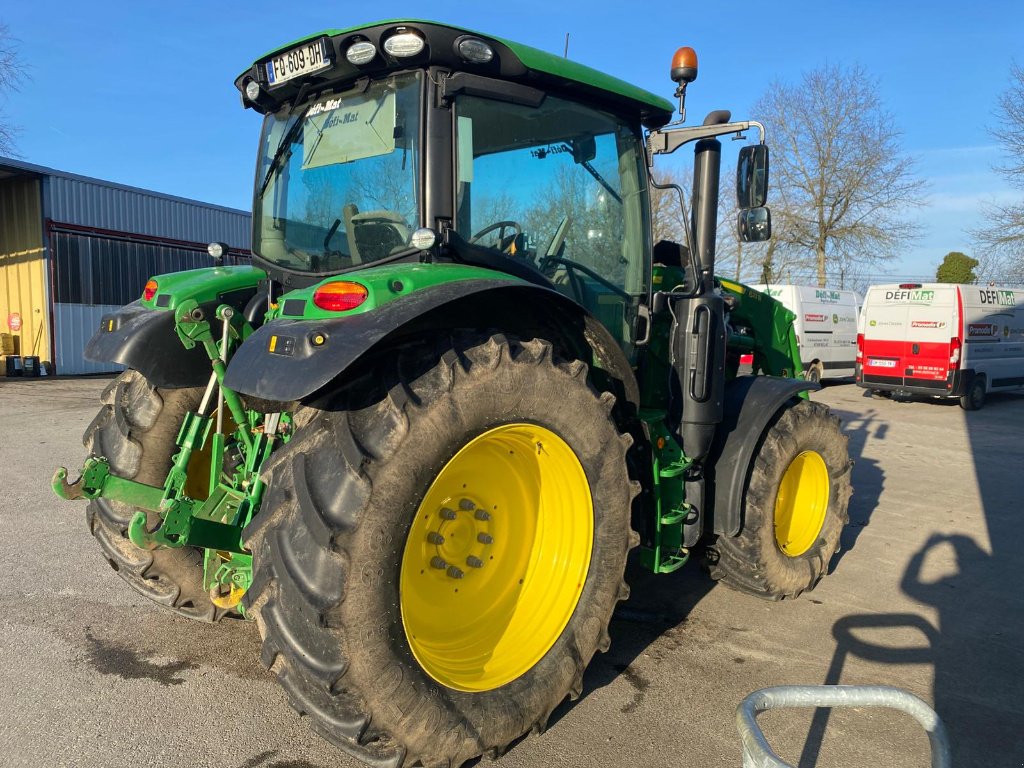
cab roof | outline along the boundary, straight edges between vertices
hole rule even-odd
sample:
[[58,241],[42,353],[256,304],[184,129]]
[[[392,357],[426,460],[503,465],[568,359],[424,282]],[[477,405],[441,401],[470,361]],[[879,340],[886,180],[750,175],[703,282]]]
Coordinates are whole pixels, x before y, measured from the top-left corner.
[[[659,127],[670,121],[674,107],[668,100],[598,70],[529,46],[444,23],[412,19],[394,19],[339,29],[327,29],[292,41],[268,52],[255,60],[250,68],[239,75],[234,84],[244,93],[245,84],[254,79],[265,85],[266,80],[264,66],[268,60],[293,48],[320,38],[329,38],[334,49],[334,61],[329,80],[383,73],[391,69],[440,65],[521,82],[542,89],[574,88],[596,101],[606,101],[618,111],[638,112],[646,127]],[[380,55],[366,67],[357,67],[348,63],[343,55],[348,45],[359,39],[378,43],[400,27],[416,30],[424,36],[426,44],[425,52],[403,62],[386,62]],[[453,42],[465,35],[469,35],[490,43],[495,50],[495,61],[482,65],[469,63],[458,58],[453,49]],[[289,90],[284,85],[275,88],[282,102],[288,100]]]

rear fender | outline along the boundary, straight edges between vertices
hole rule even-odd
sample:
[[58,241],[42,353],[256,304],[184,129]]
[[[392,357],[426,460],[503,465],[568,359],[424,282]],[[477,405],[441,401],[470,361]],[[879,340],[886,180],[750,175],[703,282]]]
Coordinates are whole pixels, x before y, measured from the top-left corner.
[[764,376],[741,376],[726,384],[724,403],[724,418],[717,432],[707,463],[714,481],[709,484],[709,508],[713,510],[713,521],[707,521],[715,534],[734,536],[741,532],[743,500],[752,459],[765,430],[782,408],[798,397],[801,392],[820,389],[819,385],[808,381]]
[[150,300],[136,300],[115,312],[103,316],[99,327],[85,347],[84,355],[87,360],[120,364],[138,371],[154,386],[169,388],[198,386],[206,383],[210,375],[210,361],[201,346],[186,351],[175,332],[174,310],[181,302],[192,299],[197,300],[207,316],[211,316],[219,304],[228,304],[241,313],[256,293],[259,283],[267,277],[263,271],[249,267],[216,267],[155,276],[159,289]]
[[210,361],[201,345],[186,351],[175,332],[173,311],[149,309],[136,300],[112,314],[103,316],[99,327],[85,347],[84,355],[87,360],[120,364],[141,372],[154,387],[175,388],[203,385],[210,376]]
[[607,329],[577,304],[554,290],[531,284],[484,278],[443,283],[422,289],[366,312],[328,319],[272,320],[256,331],[240,347],[229,364],[225,385],[258,400],[286,403],[305,400],[327,388],[364,355],[379,346],[424,333],[467,327],[523,336],[547,338],[568,353],[594,359],[597,367],[613,380],[610,385],[635,406],[639,399],[638,385],[627,358]]

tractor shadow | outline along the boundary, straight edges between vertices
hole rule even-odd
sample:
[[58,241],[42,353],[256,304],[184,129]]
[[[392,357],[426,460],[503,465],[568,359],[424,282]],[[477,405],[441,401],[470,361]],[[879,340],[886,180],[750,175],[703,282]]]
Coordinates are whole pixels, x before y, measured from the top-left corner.
[[696,550],[687,566],[675,573],[658,575],[649,571],[640,564],[638,557],[632,556],[627,565],[625,577],[631,589],[631,597],[617,607],[609,627],[612,643],[608,653],[596,655],[584,674],[582,692],[577,702],[566,700],[554,710],[548,724],[551,728],[578,703],[594,692],[621,678],[630,685],[630,693],[621,705],[621,713],[630,714],[641,706],[650,683],[645,674],[632,663],[645,652],[658,662],[686,641],[672,630],[684,627],[695,606],[717,585],[698,565],[700,551]]
[[877,461],[865,456],[865,450],[870,441],[881,441],[886,439],[888,430],[887,420],[881,416],[878,410],[870,407],[860,411],[850,411],[832,407],[832,411],[842,421],[842,431],[848,438],[848,452],[853,463],[852,480],[853,491],[848,508],[849,520],[841,535],[839,551],[834,555],[827,572],[834,573],[844,555],[854,549],[861,533],[870,523],[870,518],[877,507],[885,484],[885,473]]
[[[1024,602],[1017,591],[992,589],[1001,579],[1001,568],[994,554],[987,553],[970,535],[933,533],[909,561],[899,584],[904,594],[937,613],[935,624],[916,613],[857,614],[844,616],[833,624],[834,653],[823,683],[832,685],[862,681],[843,677],[864,676],[864,672],[845,672],[851,658],[873,665],[909,666],[920,665],[933,668],[933,703],[949,734],[953,766],[1018,765],[1024,750],[1024,732],[1021,728],[1020,676],[1024,668],[1024,650],[1018,641],[1024,621]],[[829,709],[816,709],[797,765],[801,768],[817,767],[830,716]],[[890,674],[871,673],[884,679],[906,679],[906,672],[895,670]],[[926,697],[927,691],[910,691]]]

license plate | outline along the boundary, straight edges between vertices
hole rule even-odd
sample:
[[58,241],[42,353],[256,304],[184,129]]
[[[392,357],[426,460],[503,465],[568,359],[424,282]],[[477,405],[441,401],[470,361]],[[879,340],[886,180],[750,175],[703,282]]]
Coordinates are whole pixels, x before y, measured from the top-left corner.
[[895,368],[897,365],[897,361],[893,360],[875,359],[869,359],[869,365],[876,367],[891,368]]
[[277,86],[295,78],[322,70],[330,66],[331,62],[327,54],[326,41],[322,38],[315,41],[294,48],[266,62],[265,66],[269,87]]

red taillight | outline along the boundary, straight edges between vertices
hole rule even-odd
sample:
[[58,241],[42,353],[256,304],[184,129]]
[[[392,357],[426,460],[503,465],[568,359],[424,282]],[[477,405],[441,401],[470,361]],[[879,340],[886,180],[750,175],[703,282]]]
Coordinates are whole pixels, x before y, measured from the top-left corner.
[[149,301],[153,299],[158,289],[158,285],[157,281],[150,279],[145,285],[143,293],[143,300]]
[[958,368],[961,357],[961,340],[957,337],[952,337],[950,343],[949,369],[954,370]]
[[904,283],[899,285],[899,288],[903,290],[918,289],[922,287],[922,284],[918,283]]
[[350,310],[359,306],[365,301],[368,295],[367,289],[361,284],[345,281],[334,281],[322,285],[315,290],[313,297],[313,303],[318,307],[325,310],[338,312]]
[[857,348],[856,357],[856,362],[863,363],[864,340],[864,336],[862,333],[858,333],[856,339]]

